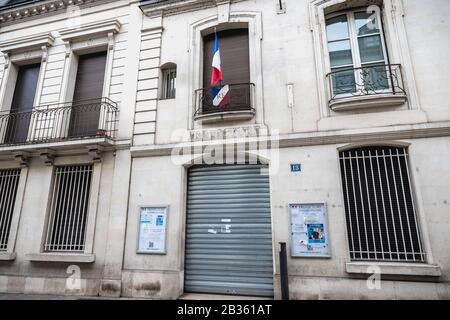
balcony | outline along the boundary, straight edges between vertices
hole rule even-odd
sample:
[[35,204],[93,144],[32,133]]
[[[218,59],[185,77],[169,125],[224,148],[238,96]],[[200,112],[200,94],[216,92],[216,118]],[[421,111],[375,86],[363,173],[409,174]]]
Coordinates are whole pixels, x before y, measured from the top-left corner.
[[16,150],[30,149],[37,145],[44,144],[58,147],[62,145],[75,144],[81,140],[88,142],[100,142],[114,139],[117,131],[117,117],[118,109],[116,103],[106,98],[41,106],[35,107],[31,112],[15,112],[12,109],[9,113],[0,113],[0,146],[3,150],[7,149]]
[[254,83],[248,83],[244,84],[229,84],[230,91],[229,92],[230,98],[227,104],[219,107],[213,105],[213,100],[212,93],[210,88],[199,89],[195,91],[196,106],[195,107],[196,111],[194,115],[194,120],[204,123],[209,123],[227,121],[240,121],[252,119],[255,115],[255,109],[253,108],[254,94]]
[[361,109],[373,107],[391,107],[403,105],[407,100],[402,77],[401,66],[389,64],[390,65],[379,65],[367,66],[359,68],[346,68],[331,72],[327,76],[329,83],[331,100],[329,102],[330,108],[335,111],[346,110]]

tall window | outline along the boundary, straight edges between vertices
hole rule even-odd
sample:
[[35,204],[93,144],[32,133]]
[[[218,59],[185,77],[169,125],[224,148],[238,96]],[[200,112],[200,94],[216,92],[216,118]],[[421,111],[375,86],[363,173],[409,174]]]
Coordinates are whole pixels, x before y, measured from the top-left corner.
[[84,252],[85,240],[89,202],[93,169],[93,165],[81,165],[79,166],[72,166],[56,167],[55,172],[51,204],[47,229],[46,240],[44,247],[44,251],[49,252]]
[[21,169],[13,169],[11,170],[0,170],[0,252],[7,250],[9,234],[10,234],[11,222],[15,204]]
[[389,88],[390,71],[387,61],[387,56],[381,22],[381,16],[379,10],[372,12],[363,9],[344,13],[339,13],[328,17],[326,24],[329,58],[330,56],[331,75],[331,79],[333,90],[333,95],[352,94],[358,93],[362,94],[385,90]]
[[406,148],[386,147],[366,147],[340,152],[340,161],[345,204],[346,218],[351,260],[414,262],[425,262],[426,255],[423,250],[412,192],[412,187],[408,165],[408,154]]
[[218,107],[213,104],[214,97],[211,92],[212,63],[214,55],[215,33],[210,34],[203,37],[203,88],[199,91],[202,96],[202,108],[201,112],[204,114],[227,110],[238,111],[251,109],[251,97],[253,86],[250,82],[250,67],[249,44],[249,32],[247,28],[239,28],[237,29],[230,29],[217,32],[220,51],[223,80],[220,84],[220,87],[228,86],[229,90],[227,102]]
[[176,67],[171,67],[169,68],[164,68],[162,71],[163,84],[162,93],[162,99],[174,99],[176,96],[176,82],[177,72]]

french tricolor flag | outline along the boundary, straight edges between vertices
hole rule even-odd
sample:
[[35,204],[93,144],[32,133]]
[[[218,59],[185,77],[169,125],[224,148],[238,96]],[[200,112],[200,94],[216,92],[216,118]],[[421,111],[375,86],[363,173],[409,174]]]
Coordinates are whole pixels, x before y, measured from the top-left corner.
[[213,105],[217,107],[222,107],[228,104],[230,100],[229,95],[229,86],[227,85],[222,87],[221,82],[223,79],[221,60],[221,58],[217,33],[215,33],[214,54],[212,64],[212,72],[211,81]]

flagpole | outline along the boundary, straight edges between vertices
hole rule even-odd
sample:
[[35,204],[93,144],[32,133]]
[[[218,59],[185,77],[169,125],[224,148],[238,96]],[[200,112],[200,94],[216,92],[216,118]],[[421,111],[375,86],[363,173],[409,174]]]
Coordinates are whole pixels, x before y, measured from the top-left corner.
[[[214,27],[215,37],[217,37],[218,39],[217,32],[217,27],[216,26]],[[222,88],[222,80],[220,80],[219,83],[219,88]]]

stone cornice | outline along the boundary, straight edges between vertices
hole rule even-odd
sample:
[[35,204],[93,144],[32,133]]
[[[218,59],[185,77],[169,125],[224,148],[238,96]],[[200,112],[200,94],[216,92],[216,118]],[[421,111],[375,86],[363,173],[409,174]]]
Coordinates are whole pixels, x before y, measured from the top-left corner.
[[[438,122],[434,123],[426,123],[422,124],[394,126],[370,129],[340,130],[336,131],[314,132],[292,134],[280,135],[279,137],[271,136],[248,137],[243,140],[246,143],[256,141],[267,141],[270,149],[271,141],[275,141],[279,148],[285,148],[337,144],[370,145],[368,144],[384,143],[402,140],[441,137],[450,137],[450,122]],[[237,140],[228,140],[214,140],[199,142],[183,142],[179,144],[170,144],[133,147],[131,149],[132,157],[142,157],[165,156],[170,155],[175,148],[182,148],[195,145],[204,147],[209,146],[235,144]]]
[[120,22],[116,19],[106,20],[82,25],[78,27],[72,28],[68,28],[60,31],[61,39],[64,41],[72,41],[86,38],[91,37],[118,33],[121,26]]
[[22,51],[39,48],[46,47],[53,45],[55,38],[49,33],[42,33],[36,35],[28,36],[0,42],[0,51],[4,53],[8,53],[16,51]]
[[161,15],[166,16],[198,10],[214,7],[226,3],[231,3],[240,2],[246,0],[168,0],[170,1],[158,2],[145,2],[140,6],[145,15],[150,16],[156,16]]
[[106,0],[48,0],[39,2],[25,3],[16,7],[8,8],[4,10],[0,10],[0,23],[16,22],[19,20],[23,19],[37,16],[50,13],[54,13],[59,11],[66,10],[72,6],[76,6],[83,7],[84,5],[91,4],[95,2],[103,2]]

